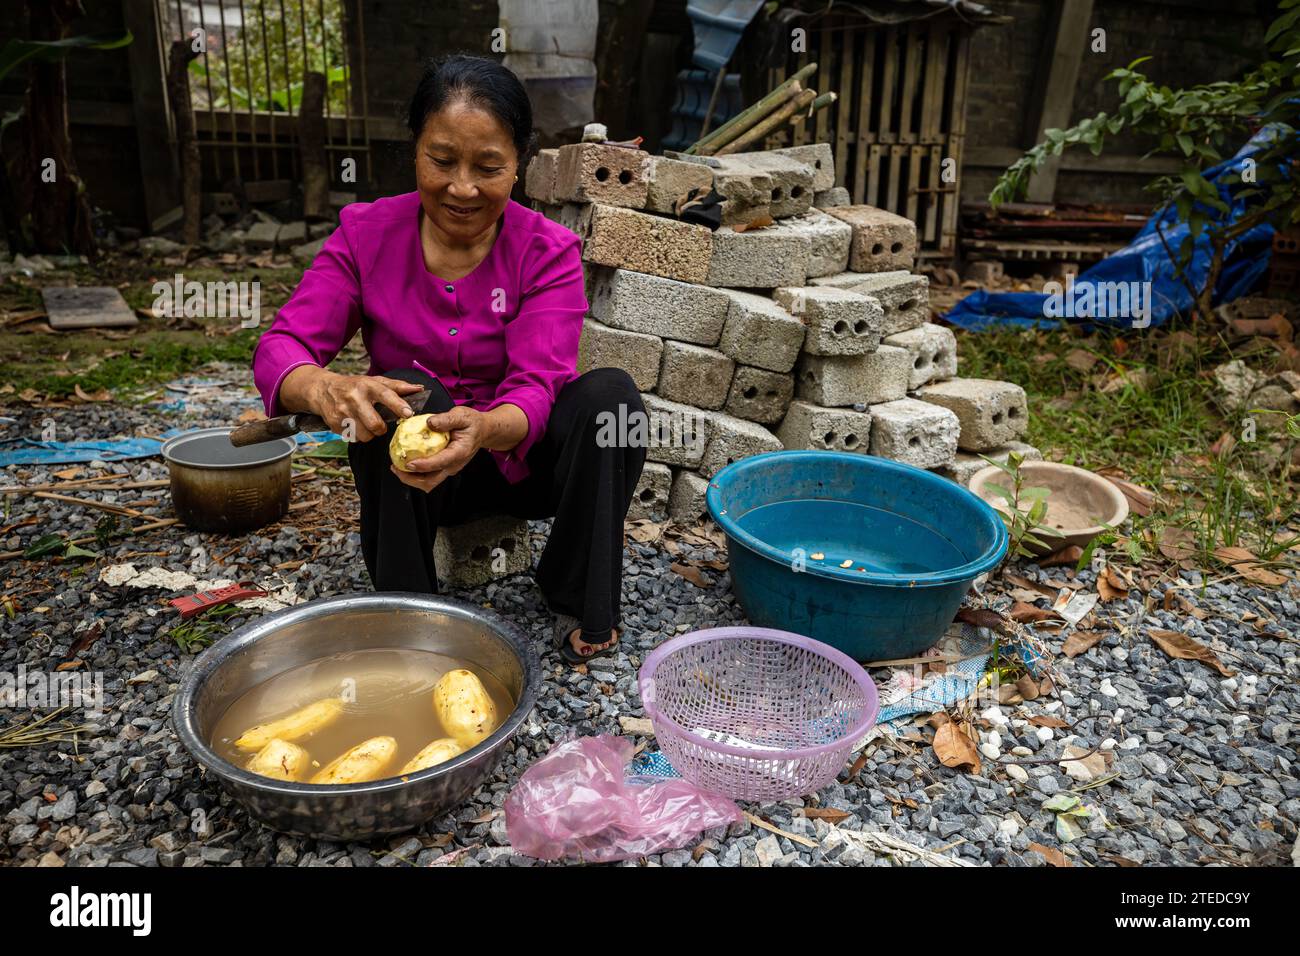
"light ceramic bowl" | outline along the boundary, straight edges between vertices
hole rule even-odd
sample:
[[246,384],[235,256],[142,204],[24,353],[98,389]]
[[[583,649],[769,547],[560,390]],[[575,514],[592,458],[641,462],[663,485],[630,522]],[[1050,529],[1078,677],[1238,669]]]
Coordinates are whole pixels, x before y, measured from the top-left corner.
[[[1062,537],[1043,537],[1046,549],[1025,544],[1026,549],[1041,555],[1059,550],[1070,545],[1084,547],[1109,526],[1117,527],[1129,516],[1128,500],[1117,487],[1103,477],[1081,468],[1056,462],[1026,461],[1020,467],[1024,487],[1043,487],[1049,490],[1047,515],[1044,524],[1061,532]],[[1009,489],[1010,477],[996,466],[990,465],[971,476],[968,487],[974,493],[992,506],[1005,513],[1008,507],[1002,496],[987,486],[990,482]]]

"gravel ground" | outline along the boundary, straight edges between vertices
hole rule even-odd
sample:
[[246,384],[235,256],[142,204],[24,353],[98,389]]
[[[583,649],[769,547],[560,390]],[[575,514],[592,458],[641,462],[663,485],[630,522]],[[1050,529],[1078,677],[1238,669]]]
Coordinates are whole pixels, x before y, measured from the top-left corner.
[[[813,848],[745,822],[704,835],[697,846],[646,858],[648,866],[896,865],[851,834],[879,830],[977,865],[1043,866],[1057,849],[1075,865],[1290,864],[1300,806],[1297,774],[1297,586],[1266,590],[1235,580],[1201,589],[1197,572],[1177,572],[1198,589],[1181,591],[1205,618],[1161,610],[1162,586],[1144,617],[1141,593],[1099,606],[1099,613],[1125,625],[1078,658],[1060,656],[1061,637],[1042,635],[1057,657],[1058,695],[984,712],[984,748],[1004,759],[1056,758],[1067,744],[1108,754],[1106,771],[1087,784],[1070,776],[1054,761],[1008,768],[985,758],[980,775],[944,768],[915,730],[901,739],[873,741],[858,774],[828,786],[814,798],[745,808],[780,829],[815,843]],[[635,689],[637,667],[651,649],[670,636],[702,627],[744,622],[725,573],[704,571],[712,586],[699,588],[668,569],[676,558],[660,547],[629,543],[624,570],[625,649],[577,674],[541,641],[550,617],[530,575],[518,575],[459,595],[492,606],[538,637],[545,679],[538,707],[507,750],[498,772],[465,806],[413,833],[366,844],[336,844],[283,836],[259,825],[200,772],[171,731],[169,709],[178,682],[193,659],[170,636],[169,592],[111,586],[98,580],[99,569],[124,560],[185,572],[239,543],[171,528],[112,545],[97,561],[8,560],[0,571],[18,613],[1,621],[0,673],[52,671],[91,622],[102,622],[104,634],[79,657],[105,680],[107,712],[78,743],[0,750],[0,862],[8,865],[317,866],[427,865],[458,850],[457,865],[539,865],[511,852],[500,807],[517,777],[565,734],[620,733],[619,718],[644,717]],[[333,484],[325,521],[308,508],[253,536],[208,575],[266,581],[268,567],[289,562],[271,581],[293,586],[303,600],[369,588],[355,533],[355,501],[346,482]],[[26,434],[48,415],[83,439],[227,422],[254,400],[246,386],[192,399],[185,413],[92,404],[70,409],[7,409],[24,423],[0,437]],[[100,512],[26,495],[11,496],[0,529],[0,550],[19,549],[49,530],[91,533]],[[1177,629],[1212,648],[1237,675],[1226,679],[1202,662],[1170,659],[1144,636],[1150,627]],[[1093,811],[1078,839],[1063,844],[1047,801],[1074,788]],[[141,479],[166,477],[160,459],[89,466]],[[48,482],[55,467],[0,470],[5,484]],[[119,502],[154,496],[159,505],[139,510],[169,516],[165,489],[119,492]],[[1030,716],[1054,714],[1071,722],[1074,738],[1026,722]],[[837,824],[801,815],[805,806],[846,812]],[[1028,567],[1026,577],[1061,581],[1068,574]],[[548,525],[536,522],[535,559]],[[1074,579],[1092,590],[1096,579],[1086,571]],[[26,714],[10,706],[0,725]],[[299,485],[295,502],[318,495]]]

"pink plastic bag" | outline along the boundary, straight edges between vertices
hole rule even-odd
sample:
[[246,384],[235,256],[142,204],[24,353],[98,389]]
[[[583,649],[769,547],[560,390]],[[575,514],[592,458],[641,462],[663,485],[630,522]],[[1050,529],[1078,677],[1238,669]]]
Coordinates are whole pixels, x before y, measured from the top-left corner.
[[633,757],[633,743],[625,737],[605,735],[580,737],[556,745],[549,754],[525,771],[504,804],[508,839],[517,852],[545,860],[568,858],[585,862],[606,862],[629,859],[685,846],[702,831],[744,819],[737,805],[726,797],[703,790],[681,778],[668,778],[648,784],[625,778],[624,768]]

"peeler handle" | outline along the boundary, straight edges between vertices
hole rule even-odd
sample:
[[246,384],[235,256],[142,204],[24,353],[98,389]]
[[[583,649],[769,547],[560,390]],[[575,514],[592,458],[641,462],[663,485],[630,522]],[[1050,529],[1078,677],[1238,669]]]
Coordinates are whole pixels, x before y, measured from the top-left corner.
[[293,414],[250,423],[234,428],[229,434],[230,443],[237,447],[269,441],[292,436],[301,431],[318,431],[328,429],[325,421],[317,415],[306,413]]

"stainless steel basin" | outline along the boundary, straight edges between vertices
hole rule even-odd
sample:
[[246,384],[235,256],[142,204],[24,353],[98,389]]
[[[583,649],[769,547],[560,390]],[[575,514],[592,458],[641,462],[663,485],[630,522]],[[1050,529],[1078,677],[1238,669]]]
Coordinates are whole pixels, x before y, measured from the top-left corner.
[[[539,657],[522,631],[496,613],[449,597],[405,592],[378,592],[322,599],[278,611],[238,629],[203,652],[183,679],[173,704],[174,728],[188,752],[258,819],[282,832],[338,841],[362,840],[410,829],[450,811],[469,797],[494,770],[502,751],[535,704],[541,681]],[[478,664],[499,679],[517,703],[499,728],[479,745],[450,761],[411,775],[348,785],[319,785],[281,781],[254,774],[225,760],[209,745],[213,728],[226,709],[246,691],[284,671],[336,653],[379,648],[407,648],[434,651]]]

